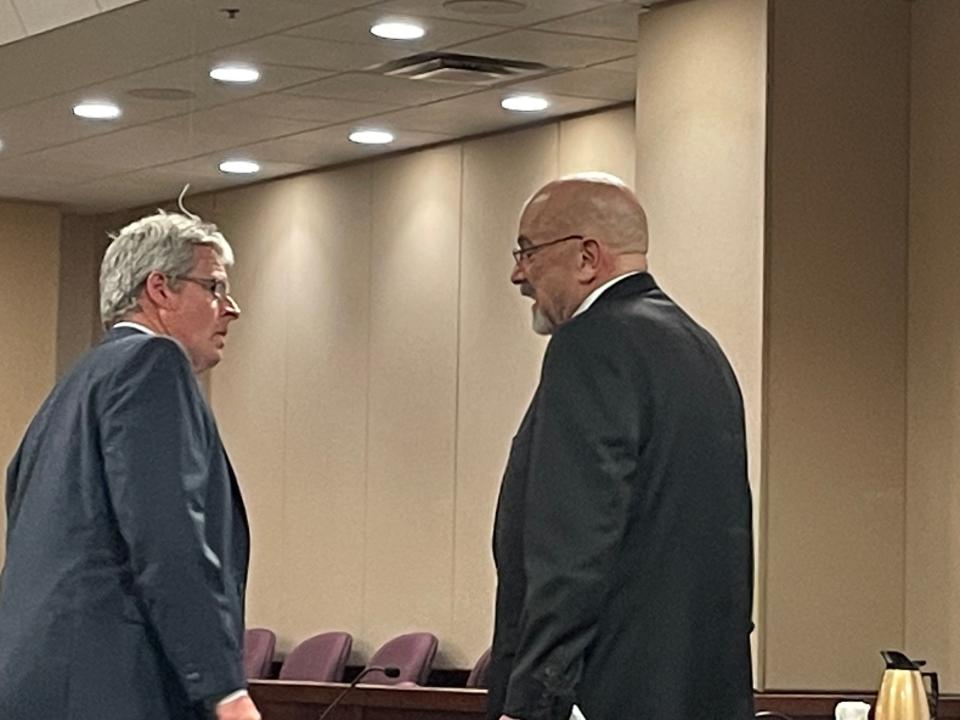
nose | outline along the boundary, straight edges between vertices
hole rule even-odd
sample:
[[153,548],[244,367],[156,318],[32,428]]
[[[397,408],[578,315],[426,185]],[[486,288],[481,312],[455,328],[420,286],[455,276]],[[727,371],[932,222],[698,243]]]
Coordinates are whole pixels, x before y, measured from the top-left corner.
[[223,297],[222,304],[221,303],[223,314],[231,316],[234,319],[239,318],[241,313],[241,309],[237,301],[229,294]]
[[515,264],[511,273],[510,278],[511,282],[516,285],[522,284],[526,278],[521,262],[517,261]]

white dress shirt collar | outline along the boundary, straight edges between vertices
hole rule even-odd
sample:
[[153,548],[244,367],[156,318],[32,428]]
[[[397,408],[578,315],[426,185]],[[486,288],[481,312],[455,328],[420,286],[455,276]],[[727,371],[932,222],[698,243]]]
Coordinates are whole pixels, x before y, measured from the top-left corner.
[[132,328],[149,335],[156,335],[156,332],[149,328],[141,324],[128,321],[122,321],[113,325],[111,329],[120,328]]
[[575,317],[584,312],[608,289],[617,283],[628,277],[638,274],[643,271],[631,271],[615,277],[593,290],[583,301],[571,317]]

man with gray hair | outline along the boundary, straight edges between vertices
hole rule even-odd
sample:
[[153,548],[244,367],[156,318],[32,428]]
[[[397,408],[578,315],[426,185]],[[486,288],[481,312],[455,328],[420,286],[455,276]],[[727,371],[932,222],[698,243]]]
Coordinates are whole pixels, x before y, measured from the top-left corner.
[[583,174],[551,182],[535,193],[522,210],[511,280],[532,301],[534,331],[552,336],[544,357],[540,382],[513,442],[500,492],[493,535],[498,579],[494,636],[489,673],[489,720],[627,720],[746,720],[753,717],[750,648],[752,592],[751,500],[747,481],[743,407],[736,377],[714,338],[661,291],[647,270],[647,222],[637,198],[620,180],[604,174]]
[[233,263],[232,249],[215,227],[191,216],[161,212],[128,225],[115,236],[102,262],[100,308],[107,334],[57,384],[29,426],[7,473],[6,502],[8,523],[6,561],[0,581],[0,716],[5,720],[190,720],[213,717],[223,720],[259,720],[259,714],[246,692],[242,661],[243,612],[248,556],[248,528],[237,482],[195,375],[220,362],[229,326],[241,313],[230,294],[227,270]]

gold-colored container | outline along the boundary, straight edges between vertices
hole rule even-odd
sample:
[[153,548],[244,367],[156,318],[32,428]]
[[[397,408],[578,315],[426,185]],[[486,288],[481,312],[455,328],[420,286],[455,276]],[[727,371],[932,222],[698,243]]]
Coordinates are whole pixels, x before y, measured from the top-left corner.
[[[920,663],[912,661],[903,654],[895,651],[882,651],[887,666],[882,676],[874,713],[875,720],[932,720],[931,707],[923,681],[923,675],[933,676],[934,694],[938,690],[934,673],[920,673]],[[935,694],[933,702],[936,703]]]

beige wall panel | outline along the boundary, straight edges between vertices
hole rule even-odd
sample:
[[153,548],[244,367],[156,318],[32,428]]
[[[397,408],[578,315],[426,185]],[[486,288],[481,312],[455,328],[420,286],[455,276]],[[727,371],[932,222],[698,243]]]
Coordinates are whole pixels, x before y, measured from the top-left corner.
[[361,652],[369,651],[396,633],[415,629],[430,630],[444,640],[437,663],[446,664],[448,648],[452,650],[453,521],[454,517],[457,348],[457,309],[460,217],[461,147],[452,145],[383,161],[373,167],[369,372],[368,469],[365,558],[364,633],[359,639]]
[[617,176],[630,186],[634,187],[637,160],[636,149],[636,130],[635,111],[633,105],[616,110],[588,115],[559,123],[559,174],[564,175],[577,172],[592,171],[608,172]]
[[292,204],[291,230],[287,243],[288,278],[284,311],[287,316],[285,411],[285,468],[282,578],[283,609],[276,625],[280,633],[280,647],[286,649],[309,636],[325,630],[346,630],[359,637],[364,633],[362,619],[367,398],[370,201],[370,165],[298,177],[283,183]]
[[558,127],[551,125],[470,142],[464,145],[463,223],[460,304],[460,354],[455,532],[454,619],[458,654],[452,659],[459,667],[469,667],[491,642],[495,578],[491,547],[493,517],[500,481],[514,434],[538,382],[545,339],[532,333],[530,300],[522,297],[509,278],[514,263],[509,251],[515,246],[519,213],[528,196],[557,175]]
[[[637,109],[636,190],[648,213],[650,232],[650,270],[664,289],[716,337],[735,368],[745,400],[750,483],[753,490],[755,527],[759,517],[761,477],[761,434],[764,152],[766,52],[766,3],[762,0],[701,0],[669,6],[640,16],[639,28]],[[753,633],[755,669],[760,633]],[[754,543],[763,547],[757,531]]]
[[874,688],[882,665],[877,651],[903,643],[904,514],[907,200],[908,172],[909,4],[896,0],[809,0],[774,3],[769,118],[767,341],[767,454],[766,683],[768,688]]
[[953,80],[960,72],[960,62],[956,50],[960,41],[960,5],[952,0],[924,0],[913,5],[912,47],[912,181],[910,201],[909,313],[907,495],[906,647],[908,652],[927,659],[931,669],[939,671],[945,691],[960,692],[960,509],[960,290],[960,258],[956,235],[960,224],[960,145],[955,141],[960,128],[960,89]]
[[[2,389],[0,407],[0,469],[5,474],[7,465],[18,445],[27,426],[55,380],[60,216],[54,208],[31,204],[0,201],[0,335],[4,340],[0,374]],[[5,509],[0,498],[0,538],[5,537]],[[0,543],[0,564],[3,559],[4,543]]]
[[235,190],[216,197],[215,209],[204,217],[217,223],[234,248],[237,265],[229,272],[234,293],[243,310],[242,317],[231,326],[224,361],[210,373],[212,404],[229,456],[235,468],[247,507],[251,527],[252,545],[247,611],[247,625],[275,627],[282,616],[284,567],[288,551],[284,544],[286,475],[284,433],[286,388],[285,347],[288,326],[289,286],[294,272],[291,257],[292,219],[295,213],[294,197],[283,182]]
[[99,216],[87,216],[65,215],[62,220],[61,236],[59,245],[60,257],[57,347],[57,376],[64,374],[82,354],[92,346],[101,335],[99,316],[99,268],[103,253],[109,241]]

